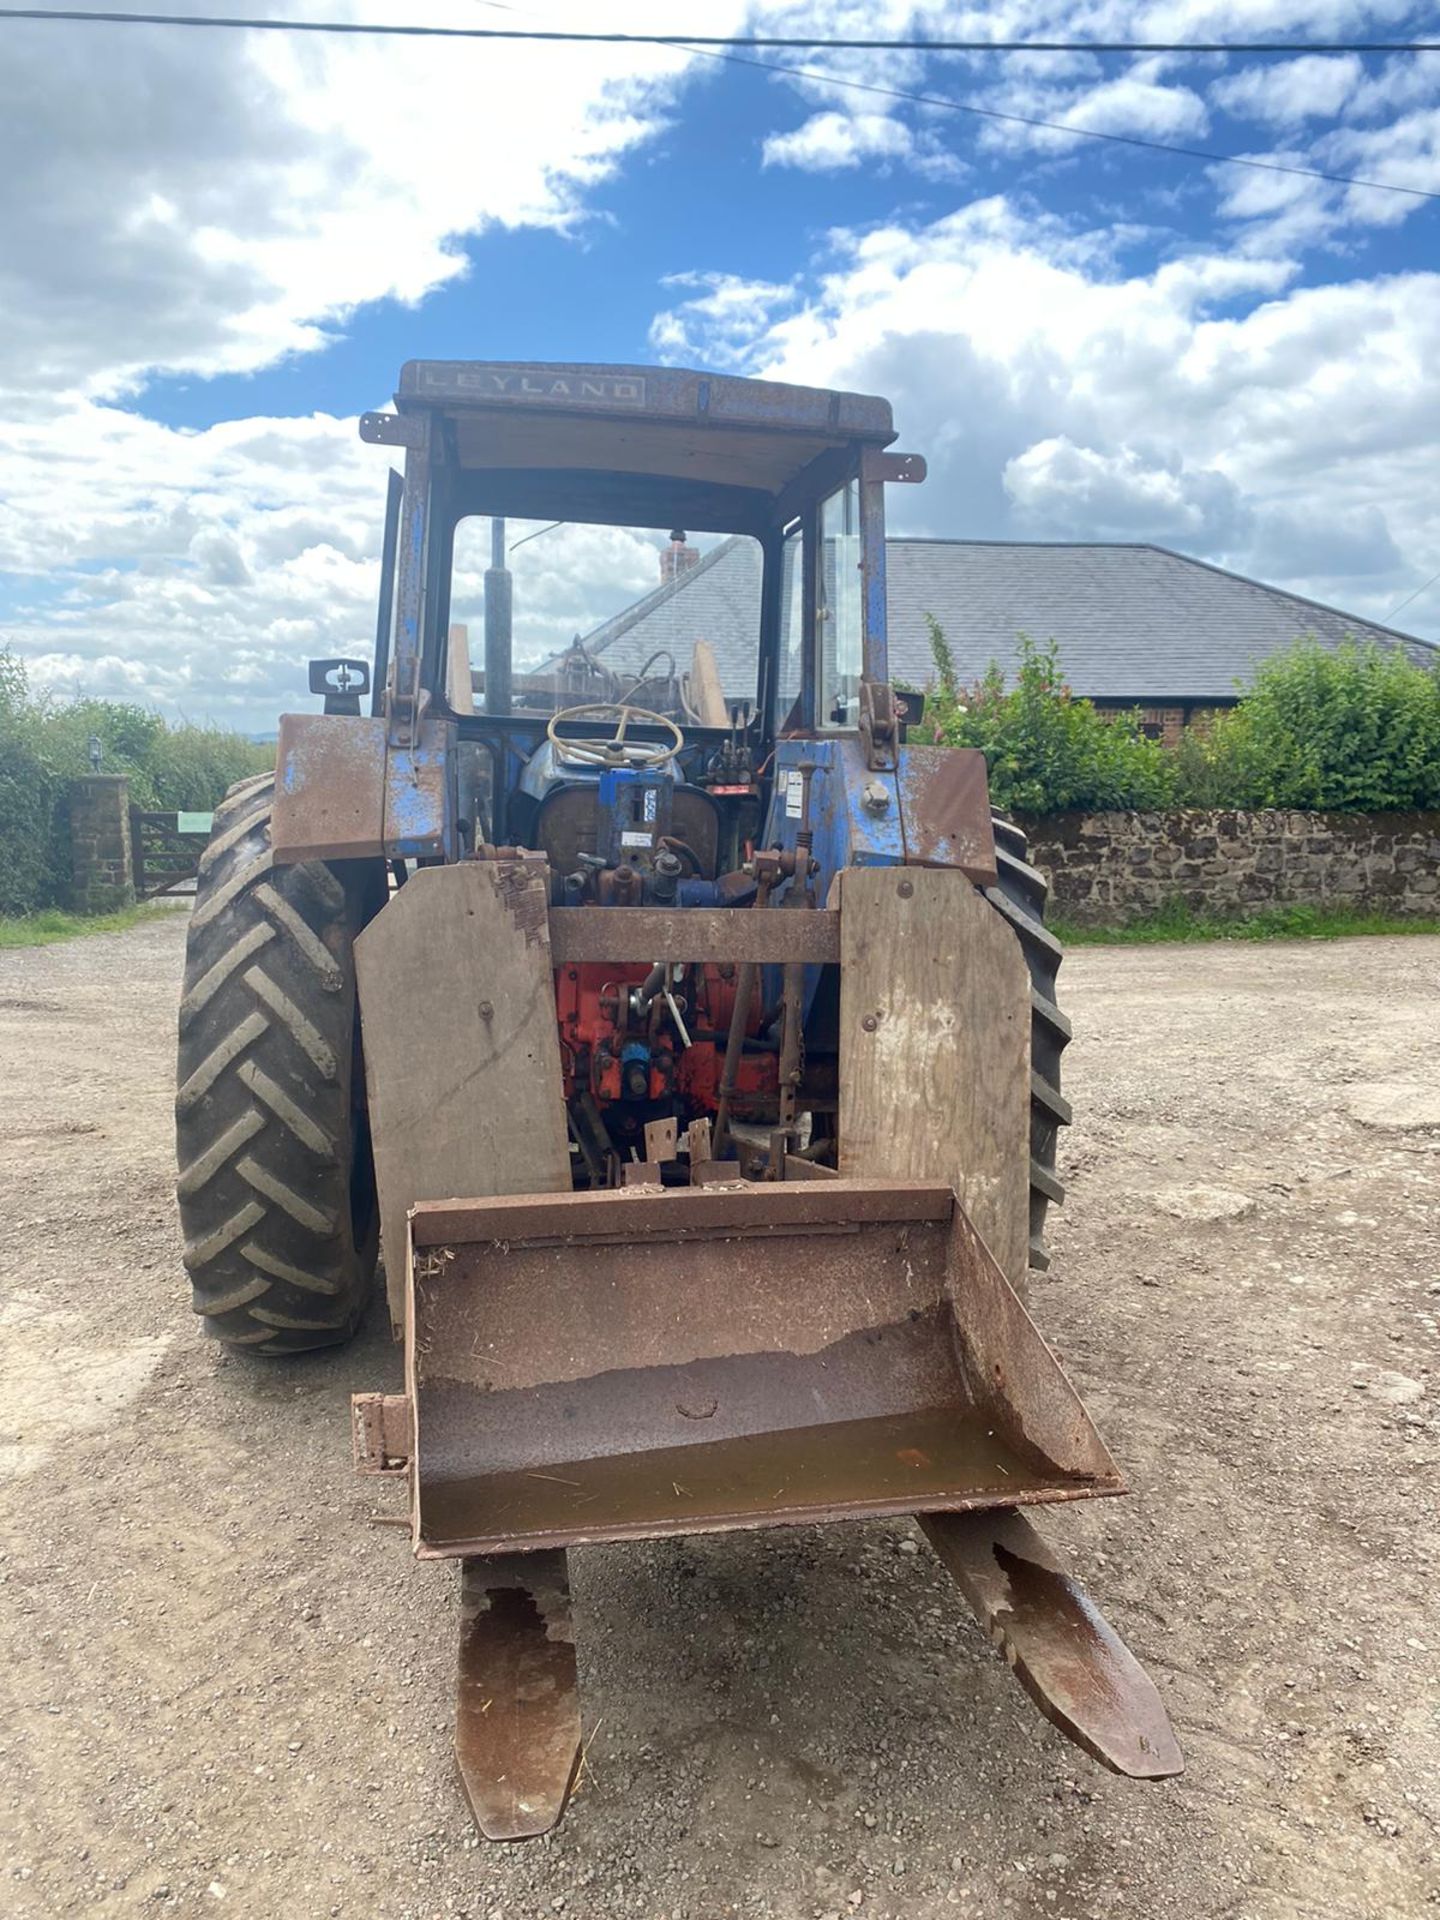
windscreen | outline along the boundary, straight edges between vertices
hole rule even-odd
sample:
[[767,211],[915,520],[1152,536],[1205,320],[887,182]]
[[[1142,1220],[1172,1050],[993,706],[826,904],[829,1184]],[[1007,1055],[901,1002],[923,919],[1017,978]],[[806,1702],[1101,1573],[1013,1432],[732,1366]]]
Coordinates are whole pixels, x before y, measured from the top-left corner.
[[467,657],[474,711],[485,710],[485,606],[487,573],[498,559],[510,575],[513,713],[547,713],[583,703],[625,701],[660,712],[683,723],[726,725],[735,706],[755,703],[758,671],[762,557],[760,544],[748,536],[707,536],[652,529],[471,517],[456,527],[450,593],[449,636],[451,704],[461,706]]

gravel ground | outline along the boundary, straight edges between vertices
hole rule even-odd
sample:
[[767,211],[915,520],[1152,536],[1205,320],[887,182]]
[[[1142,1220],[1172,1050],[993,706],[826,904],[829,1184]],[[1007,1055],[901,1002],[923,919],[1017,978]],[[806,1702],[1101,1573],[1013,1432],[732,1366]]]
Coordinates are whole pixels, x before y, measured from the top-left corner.
[[1149,1788],[1110,1778],[1035,1716],[908,1525],[867,1525],[584,1551],[573,1556],[589,1751],[581,1792],[549,1840],[493,1850],[473,1841],[448,1759],[456,1609],[452,1569],[412,1567],[402,1533],[367,1524],[380,1495],[349,1474],[348,1392],[399,1385],[381,1318],[343,1355],[268,1364],[228,1359],[188,1316],[171,1193],[173,1028],[184,928],[180,914],[126,933],[0,955],[0,1323],[0,1408],[0,1913],[286,1916],[782,1916],[1339,1920],[1440,1913],[1440,1625],[1435,1606],[1440,1193],[1440,946],[1423,940],[1082,951],[1061,975],[1079,1037],[1067,1060],[1078,1121],[1065,1142],[1071,1193],[1031,1303],[1133,1481],[1132,1497],[1073,1508],[1044,1523],[1161,1684],[1190,1760],[1183,1780]]

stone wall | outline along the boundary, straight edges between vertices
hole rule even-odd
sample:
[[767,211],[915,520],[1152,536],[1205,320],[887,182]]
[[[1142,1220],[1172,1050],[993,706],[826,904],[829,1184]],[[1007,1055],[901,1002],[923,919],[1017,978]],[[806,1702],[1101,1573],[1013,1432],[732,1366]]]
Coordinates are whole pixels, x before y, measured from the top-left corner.
[[1343,905],[1395,914],[1440,917],[1440,813],[1323,814],[1286,810],[1063,814],[1027,822],[1031,859],[1051,880],[1051,914],[1080,924],[1117,925],[1148,916],[1176,899],[1203,914],[1242,914],[1273,905]]
[[126,776],[97,774],[72,781],[69,798],[69,820],[72,857],[72,904],[78,913],[107,913],[134,903],[134,891],[128,785]]

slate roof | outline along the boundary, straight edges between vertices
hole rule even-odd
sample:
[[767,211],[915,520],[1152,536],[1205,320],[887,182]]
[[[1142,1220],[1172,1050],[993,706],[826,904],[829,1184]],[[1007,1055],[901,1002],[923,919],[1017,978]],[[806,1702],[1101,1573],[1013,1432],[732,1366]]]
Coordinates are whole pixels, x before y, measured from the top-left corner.
[[638,675],[652,654],[663,649],[672,655],[678,673],[689,669],[695,640],[704,637],[714,646],[724,692],[733,699],[755,698],[762,563],[759,544],[747,536],[733,536],[722,541],[690,569],[652,591],[583,637],[586,647],[616,673]]
[[[934,614],[949,638],[962,682],[978,679],[992,659],[1013,668],[1017,634],[1057,641],[1066,678],[1077,695],[1145,703],[1228,701],[1262,660],[1307,633],[1332,646],[1347,636],[1403,647],[1422,664],[1440,660],[1440,647],[1158,546],[1088,543],[1021,543],[894,538],[888,542],[891,677],[923,688],[934,679],[925,614]],[[726,694],[736,698],[753,695],[761,554],[755,542],[737,536],[721,543],[680,578],[659,588],[586,636],[586,645],[618,673],[637,672],[656,648],[668,648],[683,672],[698,636],[714,645]]]

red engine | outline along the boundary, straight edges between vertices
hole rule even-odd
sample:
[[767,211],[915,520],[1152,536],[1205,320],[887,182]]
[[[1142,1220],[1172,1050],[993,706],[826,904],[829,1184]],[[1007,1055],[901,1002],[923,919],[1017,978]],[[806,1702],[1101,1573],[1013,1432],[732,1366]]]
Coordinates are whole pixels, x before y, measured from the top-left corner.
[[[735,1003],[737,967],[707,962],[669,969],[587,964],[556,969],[556,995],[566,1100],[588,1091],[602,1110],[611,1133],[627,1136],[637,1131],[658,1103],[684,1121],[713,1112],[717,1106],[726,1044]],[[774,1117],[778,1085],[777,1055],[760,1042],[764,1015],[758,992],[753,998],[748,1037],[757,1044],[742,1055],[732,1108],[737,1119],[763,1121]]]

